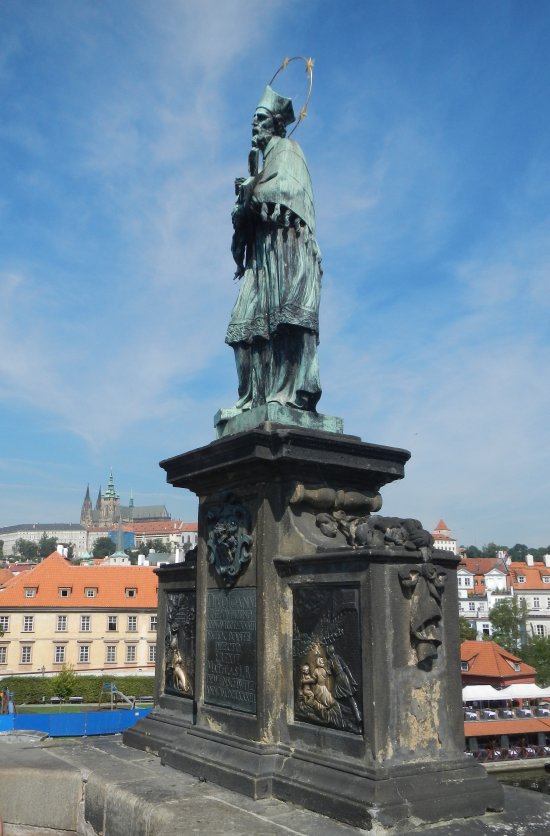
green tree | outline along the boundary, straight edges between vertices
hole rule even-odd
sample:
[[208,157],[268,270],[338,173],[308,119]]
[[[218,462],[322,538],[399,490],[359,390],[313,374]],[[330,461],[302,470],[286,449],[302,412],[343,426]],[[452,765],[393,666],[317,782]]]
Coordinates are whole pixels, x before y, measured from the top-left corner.
[[115,552],[117,547],[115,542],[108,536],[104,536],[97,539],[93,547],[93,553],[95,557],[103,557],[111,555]]
[[550,685],[550,637],[536,636],[530,636],[520,654],[523,661],[530,665],[536,669],[536,684],[543,687]]
[[517,543],[507,551],[513,562],[520,562],[525,561],[525,557],[529,551],[528,547],[524,544]]
[[3,555],[4,540],[0,539],[0,557],[2,557],[3,559],[4,553]]
[[517,653],[526,641],[526,628],[527,606],[525,601],[520,601],[516,598],[512,598],[511,601],[500,601],[494,606],[489,615],[493,630],[492,640],[512,653]]
[[74,693],[76,689],[78,680],[78,676],[70,665],[64,665],[59,673],[59,674],[52,679],[52,687],[54,688],[55,694],[64,700],[68,700]]
[[41,559],[43,559],[47,557],[55,551],[58,543],[57,538],[53,537],[48,537],[45,531],[43,534],[38,544],[38,554]]
[[469,640],[475,640],[477,636],[477,633],[475,628],[471,626],[467,619],[460,615],[459,620],[459,633],[461,642]]
[[507,551],[507,546],[499,545],[493,542],[490,542],[482,547],[482,557],[488,557],[493,558],[497,556],[498,551]]
[[38,544],[23,538],[20,538],[16,540],[14,547],[15,553],[26,560],[35,560],[38,556]]
[[482,556],[482,554],[481,550],[477,547],[473,545],[471,545],[467,547],[466,552],[466,556],[470,558],[477,558]]

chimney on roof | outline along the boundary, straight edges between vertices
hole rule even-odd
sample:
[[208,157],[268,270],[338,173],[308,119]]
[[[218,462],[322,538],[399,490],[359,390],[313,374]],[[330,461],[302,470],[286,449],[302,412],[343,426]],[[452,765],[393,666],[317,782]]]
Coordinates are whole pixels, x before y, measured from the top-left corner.
[[532,567],[534,564],[534,556],[531,554],[527,554],[525,558],[527,566]]
[[546,568],[550,568],[550,554],[546,553],[543,557],[544,564]]

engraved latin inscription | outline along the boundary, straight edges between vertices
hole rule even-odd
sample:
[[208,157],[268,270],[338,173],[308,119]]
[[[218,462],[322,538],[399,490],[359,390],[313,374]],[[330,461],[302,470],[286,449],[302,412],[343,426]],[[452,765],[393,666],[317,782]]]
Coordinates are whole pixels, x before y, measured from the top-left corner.
[[205,702],[235,709],[250,713],[256,713],[256,590],[252,588],[239,588],[228,590],[208,590],[206,615],[207,629],[207,642],[205,684]]

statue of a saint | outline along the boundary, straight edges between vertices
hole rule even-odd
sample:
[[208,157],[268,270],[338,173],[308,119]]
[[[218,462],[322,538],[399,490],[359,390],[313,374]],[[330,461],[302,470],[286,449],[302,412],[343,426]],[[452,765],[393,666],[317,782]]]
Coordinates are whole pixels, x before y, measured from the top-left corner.
[[[252,124],[252,149],[249,156],[249,177],[235,181],[237,198],[232,214],[234,230],[232,252],[237,266],[236,277],[241,279],[240,291],[232,313],[225,341],[234,348],[238,377],[238,401],[234,408],[243,411],[267,403],[274,403],[314,412],[321,395],[317,351],[319,329],[318,318],[322,270],[320,253],[315,237],[315,219],[312,186],[305,159],[298,144],[285,136],[287,126],[295,121],[291,100],[279,95],[268,85],[256,109]],[[259,153],[263,156],[263,167],[259,168]]]

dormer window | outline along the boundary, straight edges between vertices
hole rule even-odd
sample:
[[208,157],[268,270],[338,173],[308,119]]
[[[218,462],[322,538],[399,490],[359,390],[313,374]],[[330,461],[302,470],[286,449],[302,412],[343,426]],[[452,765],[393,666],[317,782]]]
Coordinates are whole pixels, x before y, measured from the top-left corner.
[[71,588],[69,587],[59,587],[58,590],[59,597],[61,597],[66,598],[70,596],[71,592]]
[[550,576],[548,575],[543,575],[542,578],[543,583],[547,584],[550,583]]
[[25,587],[24,589],[26,598],[32,598],[36,596],[37,588],[35,587]]
[[513,663],[513,668],[515,672],[520,672],[520,664],[518,663]]
[[126,588],[125,593],[127,598],[132,598],[136,597],[137,593],[137,589],[135,588]]
[[522,575],[518,575],[517,578],[517,582],[520,583],[525,583],[526,581],[526,577]]
[[462,661],[461,664],[461,671],[463,672],[467,672],[469,668],[468,662],[466,661]]
[[89,598],[93,598],[96,597],[97,593],[97,588],[85,588],[85,597]]

